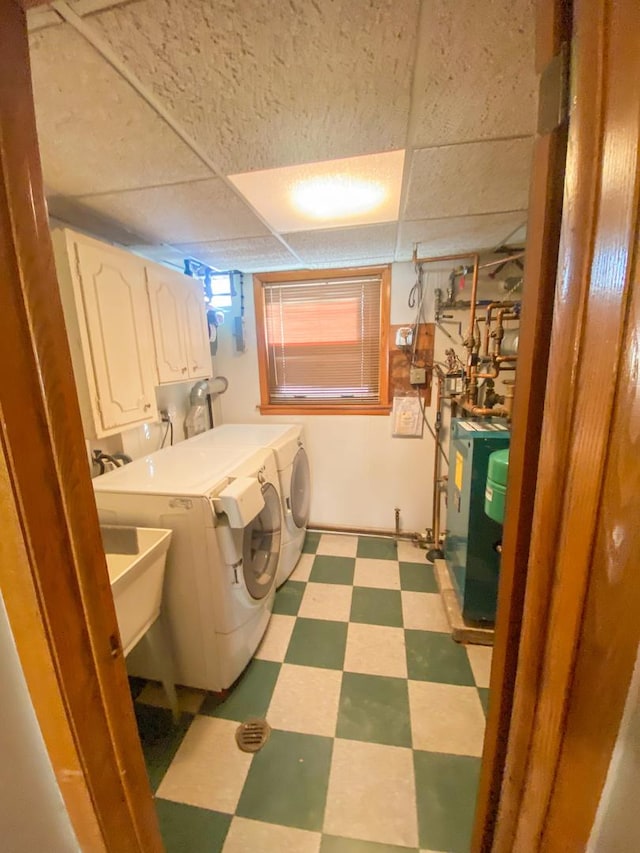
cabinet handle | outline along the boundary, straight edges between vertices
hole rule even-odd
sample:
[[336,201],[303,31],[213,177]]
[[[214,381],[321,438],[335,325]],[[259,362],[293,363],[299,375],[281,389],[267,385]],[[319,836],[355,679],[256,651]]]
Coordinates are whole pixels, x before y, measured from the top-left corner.
[[187,368],[185,365],[181,370],[181,371],[183,374],[187,372]]
[[145,411],[150,409],[151,408],[151,404],[150,403],[146,403],[144,406],[144,409]]

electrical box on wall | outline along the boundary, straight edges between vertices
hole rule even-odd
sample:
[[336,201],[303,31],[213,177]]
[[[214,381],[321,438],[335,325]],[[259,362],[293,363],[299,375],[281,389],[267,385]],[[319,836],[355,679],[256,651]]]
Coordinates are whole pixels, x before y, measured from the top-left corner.
[[408,326],[404,326],[397,329],[395,342],[397,347],[410,347],[413,343],[413,328]]

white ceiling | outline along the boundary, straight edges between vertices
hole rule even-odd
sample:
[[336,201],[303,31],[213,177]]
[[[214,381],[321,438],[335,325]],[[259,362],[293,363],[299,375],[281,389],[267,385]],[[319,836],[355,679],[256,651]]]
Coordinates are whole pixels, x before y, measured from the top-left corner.
[[[534,0],[310,0],[74,0],[29,12],[32,66],[39,138],[50,213],[58,219],[175,264],[186,253],[220,268],[237,268],[247,271],[410,259],[415,242],[422,256],[489,248],[523,237],[535,116]],[[399,220],[370,226],[281,233],[249,205],[227,177],[238,173],[406,149]]]

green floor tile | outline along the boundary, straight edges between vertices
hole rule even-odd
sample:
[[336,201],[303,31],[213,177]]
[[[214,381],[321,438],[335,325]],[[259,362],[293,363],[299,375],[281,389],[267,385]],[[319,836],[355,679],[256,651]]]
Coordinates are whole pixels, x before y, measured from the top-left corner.
[[155,803],[160,825],[160,829],[167,853],[220,853],[233,816],[166,800],[156,799]]
[[303,546],[302,553],[308,553],[315,554],[319,543],[321,534],[318,532],[314,532],[308,531],[306,534]]
[[341,670],[344,663],[348,623],[321,620],[297,618],[285,658],[287,663]]
[[454,853],[469,853],[481,760],[474,757],[415,751],[414,759],[420,847],[432,850],[450,851]]
[[439,591],[433,567],[429,564],[425,564],[406,562],[399,562],[401,589],[407,591],[438,593]]
[[304,582],[288,580],[276,593],[273,609],[273,614],[293,615],[297,615],[304,592],[306,584]]
[[128,676],[129,687],[132,699],[135,700],[147,684],[147,679],[137,677],[133,676]]
[[309,580],[315,582],[350,585],[353,585],[355,566],[355,558],[323,555],[317,555],[314,560]]
[[418,853],[418,848],[414,848],[353,839],[334,836],[324,835],[321,844],[319,853],[414,853]]
[[355,622],[396,627],[403,627],[401,592],[397,590],[378,589],[359,587],[354,587],[353,591],[350,620]]
[[201,706],[199,713],[241,722],[250,717],[265,717],[280,670],[280,663],[257,659],[253,659],[236,684],[225,694],[209,694]]
[[397,560],[397,546],[395,541],[391,539],[376,537],[358,537],[357,557],[366,558]]
[[336,736],[341,738],[396,746],[411,747],[411,731],[407,681],[405,679],[344,672],[342,682]]
[[151,789],[155,792],[175,755],[195,715],[184,712],[181,713],[178,722],[174,723],[171,710],[152,706],[135,702],[134,707],[137,725],[144,756]]
[[489,688],[477,688],[484,710],[486,716],[488,715],[489,697]]
[[405,630],[405,639],[408,673],[409,679],[445,683],[472,687],[475,683],[464,646],[457,643],[447,634],[417,630]]
[[273,730],[267,743],[254,757],[236,809],[237,816],[320,832],[323,824],[333,742],[331,738]]

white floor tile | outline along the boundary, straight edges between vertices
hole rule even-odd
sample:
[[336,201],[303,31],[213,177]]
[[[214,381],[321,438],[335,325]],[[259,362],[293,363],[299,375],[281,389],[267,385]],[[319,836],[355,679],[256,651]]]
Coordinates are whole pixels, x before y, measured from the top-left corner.
[[290,577],[291,580],[305,582],[309,580],[309,577],[315,556],[314,554],[310,554],[302,553]]
[[284,660],[296,619],[294,616],[277,614],[272,614],[268,625],[260,645],[255,654],[255,658],[280,662]]
[[410,680],[408,684],[413,744],[414,749],[462,755],[481,756],[482,752],[485,723],[485,717],[478,693],[475,687],[470,687]]
[[298,613],[298,617],[323,620],[348,622],[350,617],[352,593],[352,587],[344,584],[331,584],[310,582],[306,585]]
[[[177,686],[176,691],[179,709],[188,713],[197,714],[206,696],[206,691],[196,689]],[[157,707],[166,708],[170,708],[170,704],[162,685],[156,682],[148,682],[137,697],[135,701],[145,704]]]
[[235,740],[236,722],[205,716],[198,716],[193,721],[157,792],[158,797],[199,807],[229,813],[235,811],[252,759],[252,755],[239,751]]
[[301,733],[333,737],[335,733],[338,713],[342,675],[340,671],[286,664],[280,670],[267,715],[267,720],[273,728]]
[[324,827],[324,833],[390,844],[418,847],[418,842],[414,771],[411,749],[339,739],[335,740],[329,782]]
[[349,623],[344,666],[345,671],[375,675],[407,678],[407,671],[404,630],[400,628],[356,623]]
[[473,644],[467,644],[466,649],[475,682],[478,687],[489,687],[493,650],[491,646],[485,646]]
[[390,560],[366,558],[356,558],[354,578],[354,585],[363,587],[391,589],[396,590],[400,590],[400,575],[398,562],[394,560]]
[[325,533],[321,535],[316,554],[321,555],[352,557],[356,556],[358,541],[358,536]]
[[412,542],[407,540],[399,540],[397,543],[397,549],[398,560],[404,562],[411,562],[424,563],[426,558],[426,554],[425,550],[420,548]]
[[223,853],[286,853],[318,853],[321,841],[320,833],[257,821],[239,817],[233,817],[223,848]]
[[404,628],[410,629],[449,633],[450,627],[439,593],[428,593],[408,591],[401,591]]

